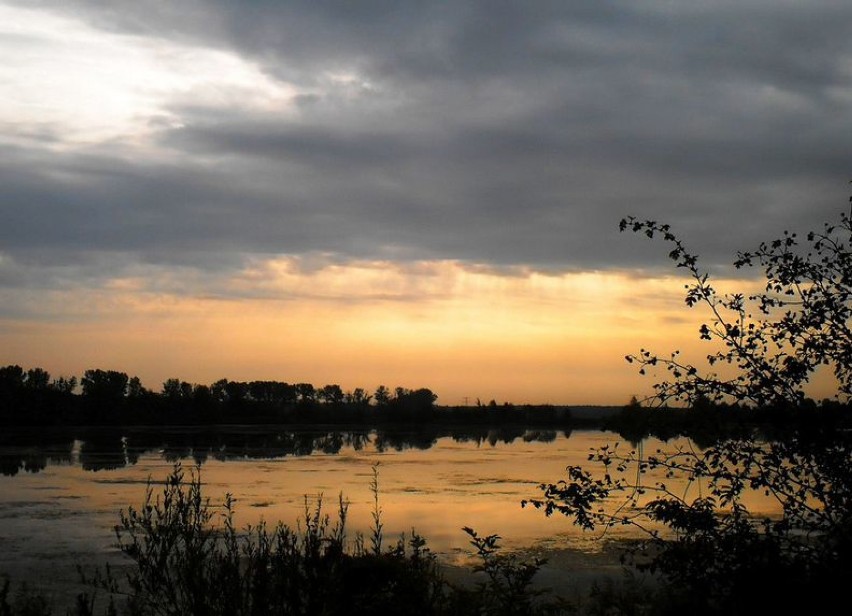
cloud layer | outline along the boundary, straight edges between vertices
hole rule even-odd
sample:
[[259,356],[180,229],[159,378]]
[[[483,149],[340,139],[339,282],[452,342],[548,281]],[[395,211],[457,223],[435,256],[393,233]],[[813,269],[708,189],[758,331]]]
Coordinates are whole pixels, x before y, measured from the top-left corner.
[[48,0],[2,4],[0,88],[11,95],[0,106],[0,284],[16,285],[37,266],[71,265],[91,277],[142,264],[195,267],[227,274],[258,257],[323,255],[326,260],[453,261],[489,267],[555,271],[644,267],[661,264],[658,250],[617,234],[617,220],[628,213],[669,221],[711,261],[729,261],[732,253],[789,228],[810,229],[844,208],[852,117],[852,39],[847,35],[852,9],[846,2],[535,2],[338,2],[85,2]]

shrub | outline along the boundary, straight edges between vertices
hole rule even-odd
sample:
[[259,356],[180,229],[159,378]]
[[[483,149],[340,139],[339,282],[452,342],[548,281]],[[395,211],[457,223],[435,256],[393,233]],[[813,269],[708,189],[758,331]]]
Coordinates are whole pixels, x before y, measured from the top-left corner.
[[442,575],[435,556],[415,531],[385,549],[378,495],[378,475],[374,472],[372,487],[375,498],[371,536],[357,535],[349,542],[346,531],[348,503],[340,496],[335,520],[325,513],[321,499],[312,509],[306,499],[304,516],[296,530],[281,524],[270,529],[264,522],[238,531],[234,524],[234,499],[227,495],[220,513],[203,494],[199,468],[187,473],[177,464],[157,495],[150,481],[142,508],[130,507],[122,513],[116,531],[120,549],[133,563],[123,580],[107,568],[89,580],[98,589],[125,598],[125,612],[132,616],[222,616],[369,614],[533,614],[555,613],[557,602],[540,599],[529,587],[541,561],[527,562],[498,553],[498,536],[481,537],[467,528],[482,564],[477,570],[486,573],[486,582],[472,589],[449,584]]
[[[815,415],[809,425],[798,426],[768,443],[752,436],[712,443],[703,450],[688,447],[660,450],[651,455],[608,446],[592,451],[588,460],[599,467],[594,473],[581,466],[568,467],[568,480],[540,485],[544,497],[528,501],[548,515],[558,513],[573,517],[576,524],[588,530],[630,524],[648,537],[631,555],[633,564],[659,574],[664,584],[655,613],[734,613],[807,610],[843,599],[844,585],[852,573],[852,437],[847,430],[821,429]],[[660,236],[671,245],[670,258],[693,278],[684,298],[687,305],[708,307],[711,320],[698,328],[701,339],[721,345],[707,356],[708,372],[680,358],[677,351],[666,358],[645,350],[626,359],[639,365],[641,372],[662,366],[669,377],[654,385],[655,394],[645,401],[665,412],[667,402],[676,401],[698,409],[724,402],[778,412],[815,406],[806,400],[804,386],[821,365],[833,371],[837,386],[836,400],[846,401],[852,393],[852,337],[849,322],[852,311],[852,219],[844,215],[840,223],[809,234],[803,251],[794,232],[737,257],[736,268],[760,264],[766,277],[765,291],[748,297],[743,294],[721,295],[711,286],[709,275],[698,268],[698,257],[690,253],[666,225],[629,218],[620,227],[652,237]],[[778,516],[753,516],[743,499],[750,490],[773,497],[779,508]],[[696,499],[673,485],[703,483],[705,493]],[[725,376],[712,371],[725,364],[734,374]]]

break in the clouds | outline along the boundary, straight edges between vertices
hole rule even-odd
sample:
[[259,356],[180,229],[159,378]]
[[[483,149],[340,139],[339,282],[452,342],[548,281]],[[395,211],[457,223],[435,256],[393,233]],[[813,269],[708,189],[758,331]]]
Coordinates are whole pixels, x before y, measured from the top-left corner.
[[659,251],[617,234],[618,219],[630,213],[669,221],[712,260],[727,261],[736,248],[747,248],[785,228],[809,229],[834,216],[844,205],[852,128],[852,6],[847,2],[712,1],[700,2],[275,2],[30,0],[0,3],[0,284],[18,286],[65,266],[73,276],[110,278],[135,267],[190,267],[230,276],[256,257],[389,262],[448,261],[503,270],[579,271],[659,265]]

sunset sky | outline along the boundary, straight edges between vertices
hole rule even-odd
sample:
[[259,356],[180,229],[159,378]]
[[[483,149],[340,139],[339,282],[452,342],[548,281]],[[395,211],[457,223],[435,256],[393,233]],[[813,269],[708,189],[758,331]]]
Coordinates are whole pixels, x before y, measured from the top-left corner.
[[443,404],[482,401],[620,404],[651,389],[622,358],[641,347],[701,354],[696,332],[703,314],[682,306],[683,283],[666,260],[667,247],[617,230],[625,214],[668,221],[727,287],[754,288],[754,283],[729,268],[736,253],[790,229],[808,231],[845,211],[852,168],[852,3],[844,1],[741,0],[737,1],[369,2],[174,0],[0,0],[0,363],[44,367],[57,377],[96,367],[126,371],[156,391],[169,376],[195,382],[266,379],[357,387],[431,387]]

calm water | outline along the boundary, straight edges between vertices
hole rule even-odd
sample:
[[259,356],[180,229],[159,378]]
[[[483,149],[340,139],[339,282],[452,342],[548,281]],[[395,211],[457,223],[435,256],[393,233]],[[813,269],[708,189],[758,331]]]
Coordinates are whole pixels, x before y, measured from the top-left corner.
[[0,563],[0,572],[66,592],[75,585],[74,563],[120,562],[112,529],[122,508],[143,503],[147,479],[162,481],[178,459],[188,468],[199,462],[205,494],[216,504],[229,492],[237,499],[238,524],[281,521],[294,525],[303,514],[306,496],[312,505],[321,497],[325,508],[333,515],[340,492],[350,502],[348,524],[351,533],[370,529],[372,503],[370,484],[373,466],[378,465],[380,501],[386,536],[390,539],[414,527],[447,563],[466,560],[469,546],[461,526],[471,526],[481,534],[500,534],[507,548],[571,546],[592,551],[600,546],[593,535],[583,534],[564,517],[545,518],[540,511],[520,508],[520,500],[538,496],[537,484],[563,478],[566,465],[584,463],[590,449],[619,440],[617,435],[596,431],[578,431],[568,435],[551,431],[492,431],[476,429],[454,433],[436,431],[426,434],[374,432],[281,431],[277,428],[247,428],[242,430],[168,431],[82,431],[73,435],[24,433],[5,436],[0,444]]

